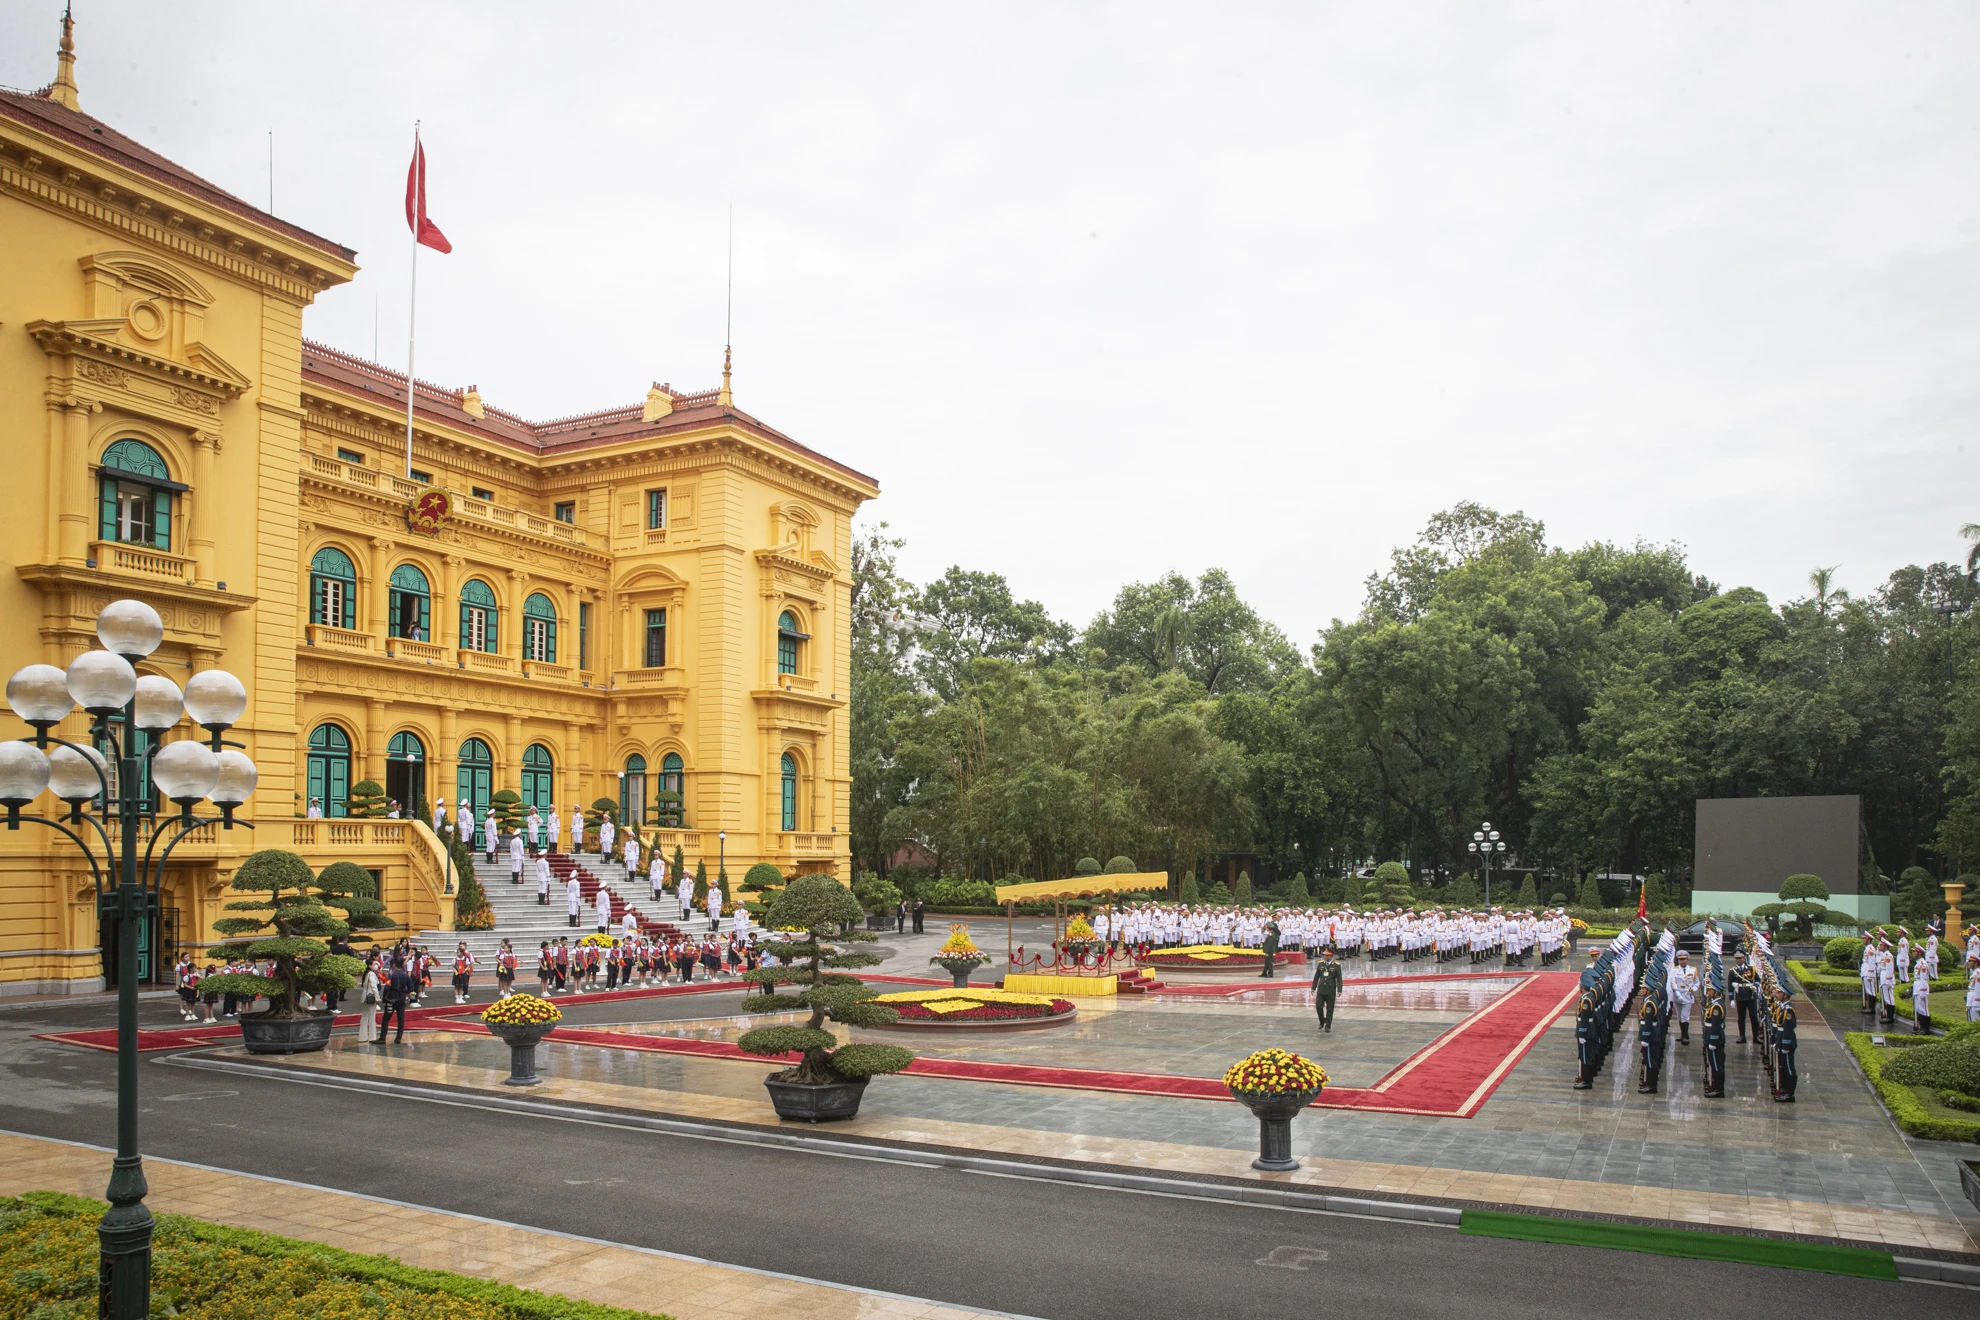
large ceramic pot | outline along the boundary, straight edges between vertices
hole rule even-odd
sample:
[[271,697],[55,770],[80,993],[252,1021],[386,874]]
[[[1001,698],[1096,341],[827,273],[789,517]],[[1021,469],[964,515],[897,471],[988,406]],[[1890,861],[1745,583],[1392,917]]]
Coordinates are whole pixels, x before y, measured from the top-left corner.
[[542,1080],[535,1072],[536,1045],[555,1028],[553,1023],[534,1023],[522,1025],[488,1024],[488,1029],[507,1043],[511,1050],[511,1074],[503,1083],[512,1086],[527,1086],[539,1084]]
[[977,967],[982,965],[989,960],[978,958],[942,958],[933,960],[952,976],[954,988],[964,988],[968,986],[970,973]]
[[1291,1171],[1300,1167],[1299,1162],[1291,1157],[1290,1125],[1293,1118],[1309,1105],[1322,1089],[1317,1087],[1298,1091],[1281,1092],[1249,1091],[1232,1088],[1232,1094],[1252,1111],[1260,1123],[1260,1154],[1251,1167],[1267,1171]]
[[868,1078],[820,1084],[791,1082],[769,1077],[764,1080],[779,1118],[813,1123],[846,1119],[856,1116]]
[[323,1050],[327,1045],[335,1018],[335,1014],[325,1013],[276,1018],[263,1014],[243,1014],[238,1020],[245,1048],[251,1054],[293,1054]]

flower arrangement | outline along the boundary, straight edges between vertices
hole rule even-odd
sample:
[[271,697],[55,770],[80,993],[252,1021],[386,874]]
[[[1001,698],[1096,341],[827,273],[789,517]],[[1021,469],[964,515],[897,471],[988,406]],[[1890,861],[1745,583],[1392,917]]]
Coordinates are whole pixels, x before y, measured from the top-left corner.
[[1322,1090],[1328,1082],[1327,1074],[1320,1066],[1303,1057],[1281,1049],[1273,1048],[1252,1053],[1229,1068],[1223,1076],[1224,1084],[1233,1091],[1257,1093],[1291,1093]]
[[1263,964],[1263,951],[1218,944],[1181,946],[1154,950],[1143,956],[1143,961],[1154,964],[1187,968],[1192,965]]
[[1573,933],[1577,936],[1584,934],[1589,930],[1588,923],[1578,918],[1570,918],[1570,927]]
[[982,951],[971,939],[967,924],[957,923],[950,926],[951,934],[938,952],[937,958],[930,961],[945,959],[984,959]]
[[562,1019],[561,1011],[550,1001],[529,993],[516,993],[490,1005],[481,1016],[483,1022],[493,1026],[529,1026],[553,1024]]
[[610,947],[618,942],[615,938],[607,934],[593,933],[580,940],[578,945],[606,948]]
[[895,1009],[902,1020],[955,1022],[976,1021],[1004,1021],[1050,1017],[1070,1013],[1075,1007],[1071,1001],[1061,998],[984,988],[971,987],[967,989],[919,990],[898,992],[877,997],[875,1001]]
[[1098,941],[1097,932],[1085,915],[1075,915],[1067,927],[1065,933],[1066,943],[1093,943]]
[[496,919],[493,909],[484,901],[482,906],[472,911],[463,913],[458,912],[454,924],[457,931],[478,931],[495,929]]

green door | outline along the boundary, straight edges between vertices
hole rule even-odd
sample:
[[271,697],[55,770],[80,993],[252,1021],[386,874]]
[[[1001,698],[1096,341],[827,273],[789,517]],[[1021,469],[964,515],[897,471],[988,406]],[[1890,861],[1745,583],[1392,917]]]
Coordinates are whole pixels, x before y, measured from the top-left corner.
[[492,842],[486,838],[486,816],[492,789],[493,762],[490,750],[482,740],[470,738],[461,745],[457,775],[457,799],[467,798],[475,827],[474,846],[485,852]]
[[347,814],[351,752],[348,737],[341,728],[332,724],[321,724],[310,734],[307,767],[306,809],[310,798],[317,802],[324,817],[342,817]]
[[552,756],[548,750],[539,744],[526,749],[523,760],[521,795],[525,808],[535,808],[540,815],[547,816],[555,811]]

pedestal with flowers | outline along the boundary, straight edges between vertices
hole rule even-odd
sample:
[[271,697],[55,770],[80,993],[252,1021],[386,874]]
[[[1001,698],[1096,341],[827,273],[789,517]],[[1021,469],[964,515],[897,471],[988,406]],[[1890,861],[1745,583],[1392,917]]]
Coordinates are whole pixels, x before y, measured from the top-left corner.
[[1290,1125],[1293,1118],[1312,1103],[1328,1082],[1327,1073],[1317,1064],[1299,1055],[1275,1048],[1256,1052],[1229,1068],[1222,1079],[1237,1099],[1251,1109],[1260,1122],[1260,1153],[1251,1166],[1264,1171],[1290,1171],[1301,1167],[1291,1155]]
[[956,988],[967,988],[970,973],[977,967],[989,961],[988,955],[972,942],[966,923],[951,924],[951,933],[947,940],[930,960],[931,964],[939,965],[952,976],[953,984]]
[[504,1040],[511,1048],[511,1074],[503,1083],[512,1086],[531,1086],[541,1082],[535,1071],[535,1053],[538,1042],[550,1033],[561,1018],[561,1011],[549,1001],[529,993],[516,993],[495,1002],[482,1015],[482,1020],[491,1032]]

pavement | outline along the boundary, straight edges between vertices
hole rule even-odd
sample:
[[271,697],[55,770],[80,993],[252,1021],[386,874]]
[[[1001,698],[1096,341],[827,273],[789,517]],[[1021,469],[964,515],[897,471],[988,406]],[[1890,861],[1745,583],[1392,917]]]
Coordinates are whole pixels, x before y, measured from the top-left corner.
[[[942,1306],[1066,1320],[1184,1315],[1247,1317],[1327,1302],[1374,1318],[1446,1314],[1454,1302],[1487,1317],[1587,1315],[1591,1295],[1644,1299],[1679,1285],[1729,1307],[1903,1305],[1922,1318],[1973,1314],[1969,1293],[1748,1266],[1465,1236],[1433,1225],[1061,1181],[1045,1169],[1013,1176],[917,1159],[906,1141],[884,1158],[841,1149],[760,1145],[746,1131],[662,1132],[572,1098],[523,1114],[454,1088],[399,1094],[344,1089],[342,1076],[203,1072],[163,1054],[141,1063],[141,1144],[151,1162],[156,1204],[286,1232],[686,1318],[732,1304],[755,1314],[939,1314]],[[1686,1186],[1753,1166],[1769,1177],[1815,1166],[1819,1204],[1882,1176],[1911,1213],[1952,1216],[1923,1160],[1950,1163],[1943,1143],[1919,1157],[1901,1137],[1886,1143],[1849,1103],[1847,1061],[1810,1063],[1822,1045],[1804,1044],[1805,1088],[1833,1094],[1843,1119],[1805,1122],[1810,1145],[1781,1150],[1781,1125],[1803,1120],[1764,1106],[1766,1131],[1703,1116],[1675,1076],[1666,1098],[1570,1091],[1561,1083],[1558,1028],[1528,1058],[1476,1120],[1430,1120],[1332,1112],[1295,1125],[1335,1186],[1334,1165],[1386,1166],[1377,1182],[1414,1172],[1416,1195],[1447,1194],[1518,1204],[1504,1179],[1565,1176],[1545,1162],[1564,1158],[1626,1213],[1650,1214],[1711,1195]],[[108,1026],[114,1009],[103,1002],[25,1006],[0,1017],[0,1128],[40,1142],[0,1146],[0,1189],[41,1185],[100,1194],[108,1158],[99,1150],[113,1139],[115,1058],[32,1038],[34,1033]],[[1189,1145],[1235,1169],[1247,1118],[1235,1105],[1131,1096],[1131,1109],[1094,1108],[1091,1094],[948,1083],[946,1124],[1021,1128],[1037,1149],[1086,1161],[1108,1146]],[[760,1101],[760,1065],[690,1061],[717,1079],[661,1098],[703,1095],[702,1110]],[[936,1121],[914,1113],[918,1078],[884,1078],[868,1093],[873,1118],[895,1129]],[[632,1055],[597,1049],[587,1066],[615,1073],[595,1082],[653,1092]],[[714,995],[656,1001],[646,1020],[681,1024],[710,1017]],[[564,1004],[573,1022],[626,1022],[625,1005]],[[1682,1147],[1717,1128],[1741,1135],[1700,1162]],[[928,955],[901,939],[882,971],[911,972]],[[146,1026],[178,1023],[169,1001],[140,1005]],[[947,936],[933,919],[923,941]],[[1831,1142],[1873,1144],[1836,1153]]]

